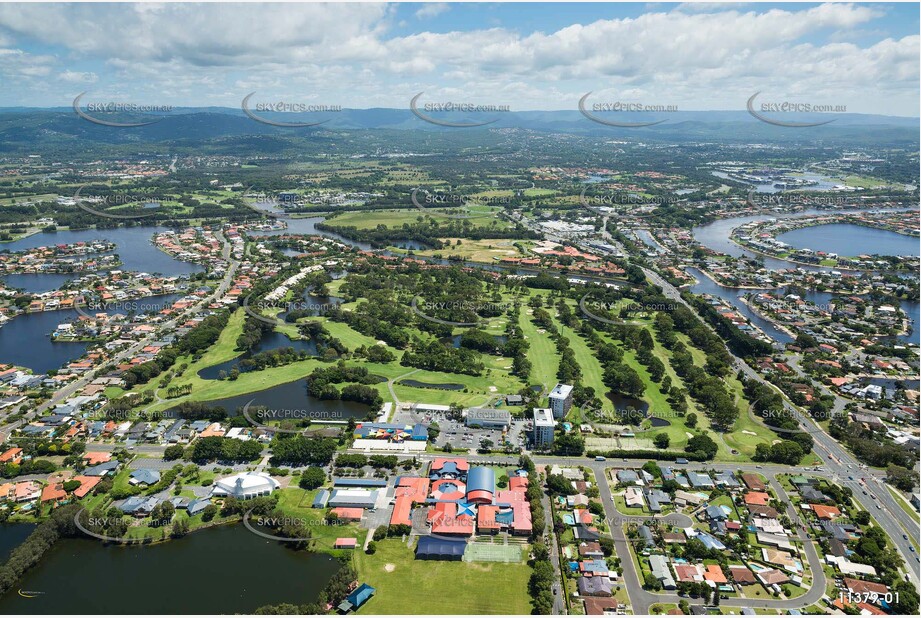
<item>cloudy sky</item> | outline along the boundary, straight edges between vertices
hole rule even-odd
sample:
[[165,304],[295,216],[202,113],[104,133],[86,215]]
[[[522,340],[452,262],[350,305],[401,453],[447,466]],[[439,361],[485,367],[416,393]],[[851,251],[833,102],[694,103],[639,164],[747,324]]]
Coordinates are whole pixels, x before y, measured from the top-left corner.
[[747,98],[759,90],[767,100],[846,105],[848,112],[919,116],[919,4],[747,4],[739,3],[531,4],[30,4],[0,3],[0,106],[68,107],[78,93],[87,92],[84,100],[161,105],[238,107],[245,94],[256,91],[256,100],[333,105],[356,108],[385,107],[405,108],[413,95],[424,90],[426,100],[509,105],[512,110],[574,109],[579,98],[590,90],[594,100],[677,106],[680,110],[743,109]]

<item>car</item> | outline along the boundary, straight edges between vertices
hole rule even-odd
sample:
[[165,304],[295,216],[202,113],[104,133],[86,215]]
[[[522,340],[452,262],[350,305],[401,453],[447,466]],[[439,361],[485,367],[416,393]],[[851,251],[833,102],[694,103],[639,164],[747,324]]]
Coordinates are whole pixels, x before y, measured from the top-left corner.
[[915,550],[914,546],[909,545],[909,551],[913,553],[915,552]]
[[908,538],[907,534],[904,534],[902,535],[903,539],[908,540]]

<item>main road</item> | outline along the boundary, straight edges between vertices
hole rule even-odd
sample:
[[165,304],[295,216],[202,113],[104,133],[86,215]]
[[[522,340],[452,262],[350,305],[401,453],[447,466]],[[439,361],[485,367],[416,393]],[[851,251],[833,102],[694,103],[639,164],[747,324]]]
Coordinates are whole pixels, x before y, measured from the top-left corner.
[[[883,471],[869,470],[859,462],[806,413],[793,405],[779,388],[769,382],[729,349],[735,370],[743,372],[745,376],[768,386],[781,394],[785,408],[792,418],[800,419],[800,426],[814,438],[814,451],[825,462],[825,469],[833,481],[851,489],[855,497],[862,505],[890,535],[893,543],[905,562],[907,572],[917,587],[919,582],[919,561],[910,539],[904,538],[902,534],[917,533],[918,526],[890,493],[882,477]],[[683,304],[694,311],[684,300],[677,289],[654,271],[644,267],[644,273],[655,284],[661,287],[665,296]],[[836,409],[843,409],[843,404],[836,399]],[[865,486],[860,482],[864,479]]]

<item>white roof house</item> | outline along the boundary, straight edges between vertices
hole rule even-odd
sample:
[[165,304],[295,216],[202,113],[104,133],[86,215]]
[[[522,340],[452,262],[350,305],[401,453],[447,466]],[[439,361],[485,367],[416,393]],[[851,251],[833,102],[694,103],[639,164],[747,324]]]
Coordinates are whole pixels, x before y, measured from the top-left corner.
[[239,499],[247,499],[270,494],[281,485],[267,474],[252,472],[238,474],[216,481],[211,496],[233,496]]

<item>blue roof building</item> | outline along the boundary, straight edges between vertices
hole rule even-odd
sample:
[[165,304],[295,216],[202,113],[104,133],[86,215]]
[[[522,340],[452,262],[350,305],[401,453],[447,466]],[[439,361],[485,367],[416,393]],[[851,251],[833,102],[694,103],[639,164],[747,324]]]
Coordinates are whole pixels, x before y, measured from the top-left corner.
[[160,481],[161,476],[159,471],[151,469],[138,469],[130,472],[130,484],[136,484],[153,485]]
[[326,508],[330,495],[329,491],[325,489],[320,489],[313,501],[312,508],[322,509]]
[[726,546],[720,541],[711,535],[700,531],[696,538],[702,542],[708,549],[715,549],[719,551],[722,551],[726,549]]
[[385,479],[348,478],[334,478],[334,487],[370,487],[381,488],[387,486],[387,480]]
[[495,474],[492,468],[480,466],[475,466],[470,468],[467,475],[466,486],[468,501],[475,502],[492,503],[495,492]]
[[377,590],[364,582],[348,595],[342,603],[337,608],[344,613],[358,609],[370,599]]
[[428,430],[422,423],[418,423],[413,426],[411,434],[411,440],[416,441],[426,441],[428,438]]
[[713,481],[709,475],[705,473],[688,472],[687,476],[692,486],[696,488],[713,488],[714,485]]
[[419,536],[419,538],[415,554],[416,559],[429,560],[461,560],[463,556],[467,546],[466,540],[457,540],[438,537],[426,536]]
[[201,512],[208,506],[211,504],[210,499],[205,498],[201,498],[193,501],[188,504],[187,509],[189,516],[192,516]]
[[646,547],[655,547],[655,541],[651,531],[649,527],[645,525],[640,525],[637,530],[639,535],[645,543]]
[[119,462],[115,459],[110,461],[86,468],[82,473],[86,476],[105,476],[111,472],[115,471],[119,467]]

